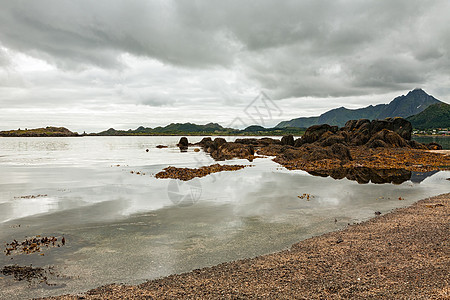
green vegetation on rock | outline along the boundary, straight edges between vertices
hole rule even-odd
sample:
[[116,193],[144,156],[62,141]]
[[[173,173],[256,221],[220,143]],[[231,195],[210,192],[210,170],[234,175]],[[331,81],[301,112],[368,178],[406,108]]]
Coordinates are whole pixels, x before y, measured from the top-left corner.
[[22,129],[6,131],[0,131],[0,136],[7,137],[68,137],[79,136],[77,132],[73,132],[63,127],[45,127],[47,128],[27,129],[22,130]]

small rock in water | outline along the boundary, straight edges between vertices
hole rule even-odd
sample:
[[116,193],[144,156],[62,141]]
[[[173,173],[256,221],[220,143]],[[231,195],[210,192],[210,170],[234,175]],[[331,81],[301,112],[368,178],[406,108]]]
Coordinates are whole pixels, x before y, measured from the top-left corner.
[[375,214],[377,216],[381,215],[381,212],[380,211],[376,211]]

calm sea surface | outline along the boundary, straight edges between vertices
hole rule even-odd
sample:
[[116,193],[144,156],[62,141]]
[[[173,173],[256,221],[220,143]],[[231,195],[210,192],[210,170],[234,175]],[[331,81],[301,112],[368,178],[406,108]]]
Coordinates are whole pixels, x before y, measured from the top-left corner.
[[450,136],[413,136],[412,140],[413,139],[421,143],[425,143],[425,144],[433,142],[435,142],[441,145],[442,145],[443,149],[450,150]]
[[[15,281],[11,277],[0,274],[0,299],[15,299],[82,292],[95,287],[113,282],[135,284],[146,280],[238,259],[252,257],[285,249],[295,242],[374,217],[374,211],[386,213],[395,208],[408,205],[417,200],[450,191],[449,172],[423,174],[401,184],[360,184],[345,179],[339,180],[312,176],[302,171],[288,171],[267,158],[252,161],[236,160],[221,162],[225,164],[249,164],[253,166],[239,171],[218,173],[184,183],[177,180],[156,179],[153,175],[167,166],[197,167],[214,163],[204,152],[181,151],[175,146],[180,137],[85,137],[81,138],[0,138],[0,268],[13,264],[43,267],[54,266],[54,272],[60,276],[49,276],[50,285]],[[22,241],[35,235],[65,237],[66,246],[44,249],[43,253],[5,255],[5,244],[15,240]],[[188,137],[191,142],[201,141],[201,137]],[[304,194],[311,194],[310,200],[297,197]],[[158,144],[168,145],[170,148],[156,149]]]

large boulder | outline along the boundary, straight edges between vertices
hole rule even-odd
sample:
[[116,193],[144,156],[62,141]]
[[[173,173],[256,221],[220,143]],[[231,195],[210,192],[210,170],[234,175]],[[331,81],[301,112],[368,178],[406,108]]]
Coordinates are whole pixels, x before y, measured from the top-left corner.
[[176,144],[180,147],[188,147],[189,145],[189,143],[187,137],[181,137],[178,144]]
[[203,146],[209,143],[212,143],[212,141],[211,137],[203,137],[201,141],[196,144],[202,146]]
[[[375,148],[383,146],[384,147],[396,147],[394,148],[410,147],[406,140],[396,133],[392,131],[387,129],[384,129],[380,131],[373,135],[366,145],[370,148]],[[384,142],[384,144],[382,143],[380,142]]]
[[411,140],[412,128],[412,124],[404,118],[397,117],[390,120],[392,120],[393,127],[393,131],[400,135],[403,138],[407,140]]
[[327,146],[331,146],[335,144],[346,144],[345,137],[341,134],[333,134],[325,136],[328,133],[325,133],[319,142],[321,146],[325,147]]
[[214,141],[214,145],[215,149],[219,149],[221,145],[222,145],[228,142],[223,138],[215,138]]
[[304,143],[313,143],[317,141],[321,138],[323,134],[329,131],[333,133],[335,133],[339,130],[337,126],[331,126],[327,124],[323,124],[321,125],[316,125],[312,126],[307,129],[302,137],[303,144]]
[[411,140],[412,126],[410,122],[403,118],[398,117],[394,118],[387,118],[383,120],[373,120],[371,123],[371,133],[372,135],[384,129],[387,129],[393,131],[403,138],[407,140]]
[[304,140],[301,138],[299,138],[295,140],[294,143],[294,147],[300,147],[304,144],[305,144]]

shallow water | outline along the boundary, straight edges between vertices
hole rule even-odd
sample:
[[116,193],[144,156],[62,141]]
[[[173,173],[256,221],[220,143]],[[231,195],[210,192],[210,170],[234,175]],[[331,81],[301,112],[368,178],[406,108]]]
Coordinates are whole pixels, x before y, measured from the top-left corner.
[[[0,275],[0,299],[16,299],[79,292],[112,282],[133,283],[242,258],[252,257],[285,249],[296,242],[309,237],[345,227],[349,223],[360,222],[374,216],[375,210],[384,213],[426,197],[448,192],[450,172],[441,172],[422,175],[413,174],[413,178],[399,185],[387,184],[360,184],[345,179],[341,180],[312,176],[302,171],[288,171],[267,158],[252,161],[238,160],[222,162],[228,164],[249,164],[253,166],[238,171],[217,173],[185,183],[169,179],[156,179],[152,175],[169,165],[181,167],[197,167],[214,163],[204,152],[189,151],[182,153],[174,146],[180,137],[84,137],[80,138],[0,138],[0,243],[4,244],[36,235],[66,237],[66,246],[44,249],[44,257],[38,254],[1,256],[0,267],[11,264],[42,266],[53,265],[60,277],[50,277],[49,282],[55,286],[15,281],[9,277]],[[200,141],[201,137],[189,137],[190,142]],[[154,148],[159,144],[170,145],[164,149]],[[311,195],[310,199],[297,197],[306,193]],[[37,198],[25,197],[30,195],[45,195]]]
[[427,144],[433,142],[440,144],[445,150],[450,150],[450,136],[413,136],[412,139],[418,141],[418,142]]

